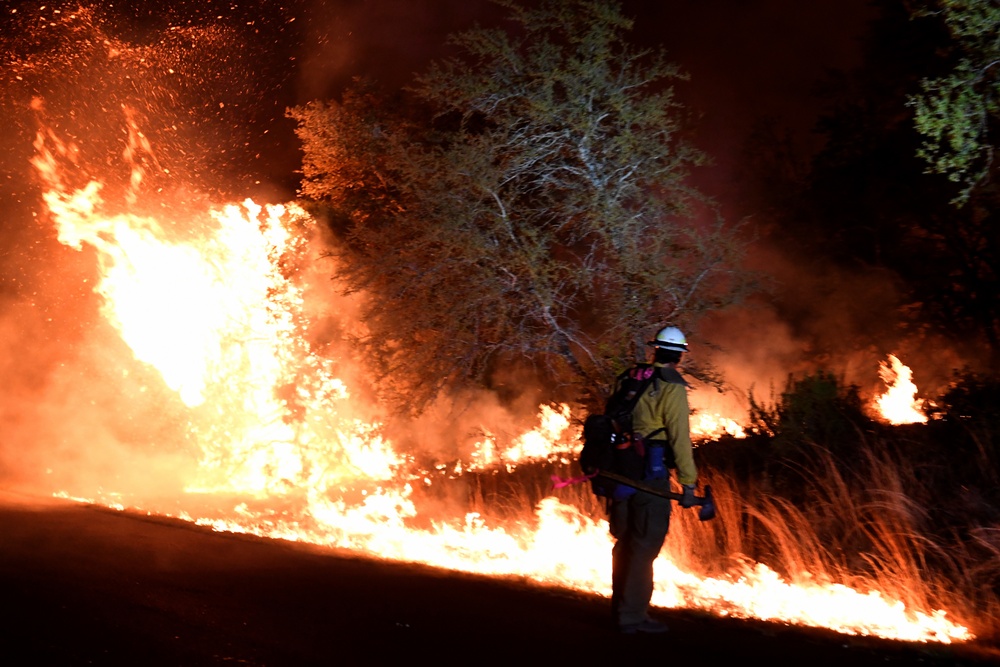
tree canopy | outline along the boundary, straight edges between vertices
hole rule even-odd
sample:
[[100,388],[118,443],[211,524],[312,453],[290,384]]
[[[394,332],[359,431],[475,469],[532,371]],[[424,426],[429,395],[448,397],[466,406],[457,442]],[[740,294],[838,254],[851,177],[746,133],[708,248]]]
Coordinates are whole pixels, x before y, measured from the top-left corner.
[[910,103],[915,109],[915,125],[925,139],[918,154],[927,161],[932,172],[946,175],[961,186],[956,203],[965,204],[972,190],[987,179],[993,166],[994,147],[990,129],[1000,118],[1000,4],[995,0],[936,0],[930,9],[920,9],[917,16],[938,16],[942,18],[954,41],[950,50],[954,64],[945,75],[922,79],[922,93],[911,96]]
[[491,384],[508,368],[527,368],[566,399],[597,399],[620,367],[645,354],[645,341],[667,323],[691,327],[699,315],[737,300],[749,284],[739,265],[743,241],[716,215],[713,204],[686,183],[691,169],[706,160],[684,137],[683,113],[671,86],[686,76],[659,49],[637,48],[626,39],[632,23],[612,1],[560,0],[524,6],[512,0],[495,0],[508,11],[509,28],[477,27],[451,37],[454,55],[432,64],[406,90],[388,94],[361,80],[338,101],[315,101],[290,110],[304,153],[301,195],[325,205],[342,236],[338,278],[367,297],[364,344],[385,375],[401,378],[399,404],[417,411],[444,387],[469,382]]

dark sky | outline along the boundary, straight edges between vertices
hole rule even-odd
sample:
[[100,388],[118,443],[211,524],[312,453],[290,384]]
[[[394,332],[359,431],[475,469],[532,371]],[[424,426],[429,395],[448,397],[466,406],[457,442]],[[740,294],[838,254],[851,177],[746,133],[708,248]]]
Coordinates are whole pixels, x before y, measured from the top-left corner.
[[[621,6],[636,22],[633,36],[638,43],[663,45],[670,59],[691,75],[690,82],[678,84],[678,92],[691,111],[701,116],[697,144],[716,158],[716,180],[725,181],[730,162],[757,117],[771,116],[806,142],[820,106],[811,91],[828,70],[852,68],[860,63],[859,38],[875,12],[865,0],[626,0]],[[308,11],[306,43],[297,78],[296,96],[301,100],[323,95],[353,74],[375,74],[391,82],[402,83],[424,63],[438,55],[447,33],[497,16],[496,8],[487,0],[437,0],[428,3],[409,0],[331,0],[317,3]]]
[[[637,42],[663,45],[671,59],[691,74],[691,81],[679,90],[692,108],[704,114],[703,137],[707,149],[723,150],[740,139],[754,115],[777,115],[798,130],[808,130],[817,109],[809,90],[828,69],[851,68],[859,63],[858,39],[874,12],[865,0],[626,0],[622,5],[626,14],[636,19],[634,36]],[[317,3],[308,13],[309,33],[299,75],[299,95],[307,99],[321,94],[333,83],[355,74],[374,73],[402,83],[421,64],[438,55],[446,34],[480,20],[488,20],[498,14],[489,0],[441,0],[419,3],[408,0],[342,0]]]
[[829,69],[848,69],[860,64],[860,37],[874,13],[865,0],[680,0],[664,2],[634,2],[637,17],[637,34],[658,36],[674,59],[691,74],[691,81],[678,90],[692,109],[704,116],[698,134],[699,145],[715,157],[721,166],[729,166],[729,158],[738,150],[752,123],[759,117],[774,117],[780,125],[796,133],[800,140],[806,141],[820,107],[813,90]]
[[[261,140],[264,148],[248,167],[259,172],[254,179],[278,181],[283,190],[296,185],[289,173],[299,157],[285,107],[337,93],[353,76],[372,76],[390,85],[403,85],[431,59],[442,56],[447,35],[477,23],[491,23],[504,15],[490,0],[260,0],[251,3],[213,0],[179,0],[170,3],[138,0],[123,3],[94,3],[111,33],[128,43],[154,42],[175,27],[226,25],[239,36],[229,41],[235,56],[247,59],[242,71],[220,74],[222,86],[231,80],[245,107],[256,105],[254,122],[232,121],[234,128],[242,124],[246,139],[233,132],[232,143]],[[724,194],[730,168],[750,127],[758,118],[768,115],[806,141],[819,108],[811,90],[829,69],[846,69],[859,64],[859,38],[875,11],[863,0],[623,0],[624,13],[635,19],[634,41],[664,47],[669,58],[692,77],[678,84],[677,93],[699,119],[695,142],[713,157],[717,166],[701,177],[718,194]],[[60,6],[65,16],[80,5],[74,0],[0,0],[0,36],[8,40],[27,25],[31,33]],[[248,84],[235,81],[244,75],[255,80]]]

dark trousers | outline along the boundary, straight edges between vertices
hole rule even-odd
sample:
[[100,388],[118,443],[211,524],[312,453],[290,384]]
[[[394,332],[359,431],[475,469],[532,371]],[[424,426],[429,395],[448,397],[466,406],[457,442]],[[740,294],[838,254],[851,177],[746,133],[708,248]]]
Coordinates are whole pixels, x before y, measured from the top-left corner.
[[[611,535],[616,539],[612,554],[612,596],[611,600],[613,620],[621,625],[638,623],[646,619],[653,588],[653,563],[664,543],[669,527],[671,500],[639,491],[625,500],[612,501],[609,511],[609,524]],[[658,480],[646,483],[669,489],[669,480]]]

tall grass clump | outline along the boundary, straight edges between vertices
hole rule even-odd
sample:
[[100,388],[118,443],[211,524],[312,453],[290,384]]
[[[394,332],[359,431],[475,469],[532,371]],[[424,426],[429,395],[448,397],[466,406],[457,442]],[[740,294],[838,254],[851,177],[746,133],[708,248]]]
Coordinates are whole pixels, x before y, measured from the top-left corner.
[[831,374],[822,373],[790,381],[769,406],[752,400],[750,437],[707,443],[698,452],[715,479],[726,478],[738,513],[719,517],[728,523],[724,550],[716,554],[720,561],[739,555],[763,563],[794,581],[800,578],[833,580],[861,590],[876,589],[916,610],[946,609],[984,641],[996,641],[1000,634],[1000,497],[996,483],[1000,429],[1000,383],[971,375],[958,376],[949,390],[937,400],[926,424],[891,426],[864,411],[856,388],[846,386]]

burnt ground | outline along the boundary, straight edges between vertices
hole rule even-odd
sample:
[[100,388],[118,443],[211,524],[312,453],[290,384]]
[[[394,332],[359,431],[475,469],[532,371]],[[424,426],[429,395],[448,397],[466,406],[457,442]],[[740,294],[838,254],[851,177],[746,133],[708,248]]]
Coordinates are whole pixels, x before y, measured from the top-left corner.
[[0,494],[0,597],[4,620],[0,621],[0,663],[9,666],[129,665],[134,667],[224,665],[309,667],[315,665],[477,664],[492,665],[565,663],[584,665],[614,664],[623,661],[694,661],[698,664],[785,664],[818,666],[915,665],[927,666],[1000,664],[1000,654],[982,647],[910,644],[761,622],[719,618],[700,612],[666,609],[655,614],[671,626],[666,635],[621,637],[606,627],[606,599],[522,581],[486,578],[413,565],[386,562],[279,541],[216,532],[182,521],[53,500],[40,505],[14,494]]

